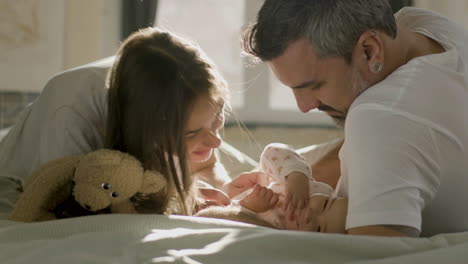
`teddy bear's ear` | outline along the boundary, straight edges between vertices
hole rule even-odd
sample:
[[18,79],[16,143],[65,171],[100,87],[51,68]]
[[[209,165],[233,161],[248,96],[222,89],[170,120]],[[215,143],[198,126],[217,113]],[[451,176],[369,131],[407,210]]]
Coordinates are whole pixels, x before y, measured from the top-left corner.
[[145,171],[143,175],[143,182],[141,190],[139,192],[143,194],[148,194],[155,193],[159,192],[167,187],[167,181],[165,177],[160,173],[156,171]]

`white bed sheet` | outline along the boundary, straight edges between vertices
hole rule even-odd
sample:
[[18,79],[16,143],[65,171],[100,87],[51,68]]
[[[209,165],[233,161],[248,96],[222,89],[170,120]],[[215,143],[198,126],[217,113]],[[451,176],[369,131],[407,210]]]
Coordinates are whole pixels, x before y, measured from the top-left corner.
[[152,215],[99,215],[37,223],[16,223],[4,220],[0,222],[0,263],[83,263],[243,263],[423,263],[465,263],[468,258],[468,233],[443,234],[429,238],[392,238],[352,236],[276,230],[223,220],[191,217]]
[[[397,238],[365,237],[276,230],[224,220],[190,217],[154,215],[117,215],[113,214],[66,219],[37,223],[22,223],[0,220],[0,264],[43,263],[97,263],[101,264],[140,263],[269,263],[425,263],[466,263],[468,259],[468,233],[443,234],[428,238]],[[3,177],[0,182],[0,219],[7,217],[17,198],[15,190],[18,183]],[[311,157],[305,156],[311,161],[317,158],[319,149],[315,145],[310,151]],[[253,166],[252,162],[244,162],[243,170]],[[235,164],[244,161],[237,158],[230,163]]]

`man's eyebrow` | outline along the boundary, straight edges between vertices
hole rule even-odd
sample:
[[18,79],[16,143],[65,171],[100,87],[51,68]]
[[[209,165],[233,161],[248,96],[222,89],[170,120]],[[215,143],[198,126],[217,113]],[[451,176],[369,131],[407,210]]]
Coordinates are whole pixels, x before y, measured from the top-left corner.
[[293,89],[299,89],[306,88],[312,86],[314,86],[318,84],[318,82],[313,80],[309,80],[311,81],[307,81],[298,85],[290,87]]

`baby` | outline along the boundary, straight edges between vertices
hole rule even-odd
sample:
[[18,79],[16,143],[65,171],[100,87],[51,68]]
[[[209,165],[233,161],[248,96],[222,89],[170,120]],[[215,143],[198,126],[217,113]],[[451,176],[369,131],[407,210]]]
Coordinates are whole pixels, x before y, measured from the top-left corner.
[[261,155],[260,163],[261,171],[241,174],[224,186],[222,190],[218,190],[205,185],[199,186],[200,193],[207,201],[202,209],[195,214],[199,216],[221,218],[245,222],[265,226],[282,229],[310,231],[333,233],[345,233],[345,223],[347,207],[347,199],[334,197],[332,188],[327,184],[315,181],[312,177],[310,165],[288,145],[274,143],[267,146]]

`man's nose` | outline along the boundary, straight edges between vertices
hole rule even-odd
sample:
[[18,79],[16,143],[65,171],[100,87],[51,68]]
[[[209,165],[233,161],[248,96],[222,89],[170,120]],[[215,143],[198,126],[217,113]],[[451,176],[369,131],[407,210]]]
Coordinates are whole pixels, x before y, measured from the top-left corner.
[[294,94],[296,101],[297,105],[301,112],[306,113],[310,111],[319,107],[320,103],[320,101],[315,98],[315,97],[298,92],[294,92]]
[[218,132],[208,131],[205,138],[204,143],[207,146],[211,148],[217,148],[221,145],[222,141]]

